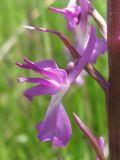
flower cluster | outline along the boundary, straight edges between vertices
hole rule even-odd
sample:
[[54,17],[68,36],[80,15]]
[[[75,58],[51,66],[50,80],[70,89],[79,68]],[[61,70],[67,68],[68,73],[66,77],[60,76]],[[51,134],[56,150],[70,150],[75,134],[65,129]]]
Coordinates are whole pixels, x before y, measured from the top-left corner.
[[[35,84],[32,88],[25,90],[24,94],[28,99],[28,100],[32,101],[34,96],[51,95],[51,100],[44,118],[36,127],[38,132],[38,139],[41,141],[51,141],[53,146],[63,147],[67,144],[72,134],[72,130],[70,122],[68,117],[62,104],[62,99],[65,94],[72,85],[72,83],[76,81],[80,84],[82,80],[81,74],[83,70],[88,63],[93,65],[96,61],[99,55],[105,53],[106,49],[107,49],[105,39],[100,39],[96,37],[96,32],[95,27],[89,25],[88,22],[90,3],[86,0],[80,0],[80,4],[77,4],[76,0],[71,0],[66,8],[61,9],[50,7],[49,10],[62,14],[65,18],[67,22],[68,29],[73,32],[74,36],[75,44],[71,45],[63,35],[58,32],[47,29],[28,26],[26,28],[34,30],[38,30],[44,32],[49,32],[58,36],[64,43],[68,49],[72,56],[71,62],[67,65],[66,69],[60,69],[56,63],[52,60],[45,60],[34,63],[27,59],[24,59],[24,63],[16,63],[18,67],[25,69],[29,69],[34,71],[43,77],[31,78],[26,78],[22,77],[18,78],[18,82],[27,82]],[[79,120],[79,125],[81,129],[93,143],[92,144],[97,146],[100,150],[97,157],[100,157],[104,147],[103,143],[103,139],[95,140],[92,133],[92,137],[91,134],[86,127],[82,127],[83,125]],[[76,123],[78,123],[76,116]]]

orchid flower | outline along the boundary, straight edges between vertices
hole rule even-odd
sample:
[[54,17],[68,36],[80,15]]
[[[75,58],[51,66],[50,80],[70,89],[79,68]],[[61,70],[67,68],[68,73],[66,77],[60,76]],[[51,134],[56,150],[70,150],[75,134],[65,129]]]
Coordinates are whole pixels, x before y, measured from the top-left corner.
[[82,29],[84,29],[84,32],[87,25],[88,13],[89,6],[88,8],[88,1],[86,0],[80,0],[80,5],[77,5],[77,4],[76,0],[70,0],[68,5],[66,5],[68,6],[62,9],[51,7],[48,9],[54,12],[59,13],[63,15],[64,15],[65,18],[67,22],[67,27],[70,31],[74,31],[77,27],[77,26],[81,25]]
[[56,146],[62,147],[63,146],[67,143],[71,136],[71,126],[67,115],[61,103],[61,100],[65,93],[68,88],[67,79],[67,75],[66,71],[63,70],[58,68],[57,64],[52,60],[45,60],[40,62],[34,63],[26,59],[24,59],[25,63],[23,64],[17,63],[18,66],[25,69],[31,69],[36,72],[37,72],[43,76],[47,77],[47,79],[43,78],[18,78],[19,83],[20,82],[27,82],[34,83],[37,85],[27,90],[23,94],[30,100],[32,100],[33,96],[43,95],[47,94],[52,96],[47,112],[43,121],[38,124],[36,128],[37,128],[38,132],[38,137],[40,141],[49,141],[51,140],[53,145]]
[[44,95],[48,94],[52,96],[51,99],[49,106],[43,121],[38,124],[36,128],[37,128],[38,132],[38,137],[40,141],[52,141],[52,145],[55,146],[61,147],[65,146],[68,142],[71,136],[72,132],[71,125],[69,121],[68,117],[61,103],[62,99],[64,95],[68,90],[71,85],[88,62],[91,55],[93,51],[96,39],[95,34],[95,29],[93,28],[92,27],[89,40],[85,50],[82,56],[78,61],[78,62],[73,69],[69,74],[64,70],[63,69],[59,69],[57,65],[54,61],[50,60],[46,60],[39,62],[34,63],[28,60],[29,59],[24,59],[24,64],[19,63],[15,63],[20,67],[26,69],[30,69],[36,72],[47,78],[18,78],[19,83],[20,82],[27,82],[34,83],[37,85],[27,90],[23,94],[30,100],[32,100],[33,96]]

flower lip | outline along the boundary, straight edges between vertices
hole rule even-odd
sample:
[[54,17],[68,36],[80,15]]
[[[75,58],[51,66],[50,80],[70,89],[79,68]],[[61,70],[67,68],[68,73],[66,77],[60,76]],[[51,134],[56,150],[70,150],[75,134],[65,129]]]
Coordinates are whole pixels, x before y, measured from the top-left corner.
[[36,127],[38,132],[38,139],[43,142],[44,141],[52,141],[52,145],[58,147],[64,147],[68,142],[71,137],[72,132],[71,125],[69,121],[68,117],[62,105],[60,103],[58,106],[54,106],[56,105],[50,103],[49,108],[48,106],[49,111],[47,115],[45,117],[43,121],[39,123]]

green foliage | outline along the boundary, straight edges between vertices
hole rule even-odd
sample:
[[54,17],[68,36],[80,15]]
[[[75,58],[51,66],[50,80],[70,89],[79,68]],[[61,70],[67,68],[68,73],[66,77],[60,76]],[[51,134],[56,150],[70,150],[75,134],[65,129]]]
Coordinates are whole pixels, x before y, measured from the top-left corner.
[[[63,157],[64,160],[91,160],[95,159],[95,154],[94,152],[83,135],[77,127],[73,119],[72,112],[76,112],[80,117],[92,130],[99,138],[102,134],[107,142],[106,135],[107,128],[106,121],[106,112],[104,99],[104,94],[102,90],[92,78],[86,77],[86,84],[80,88],[74,85],[64,98],[63,103],[72,123],[73,133],[72,138],[67,147],[60,149],[51,147],[50,143],[40,143],[37,139],[35,125],[43,118],[48,106],[50,97],[45,96],[34,98],[33,103],[28,102],[22,94],[23,90],[29,87],[28,84],[20,84],[16,83],[16,78],[23,75],[27,77],[34,76],[32,72],[22,70],[16,67],[15,62],[21,61],[25,56],[34,61],[41,60],[47,58],[53,58],[56,60],[60,67],[65,67],[67,61],[64,59],[64,47],[58,38],[52,36],[48,33],[41,33],[30,31],[24,31],[22,25],[28,24],[55,29],[65,34],[69,37],[72,35],[66,30],[66,24],[64,18],[47,10],[47,3],[50,1],[36,0],[20,0],[14,1],[4,0],[0,0],[1,3],[0,8],[0,47],[1,45],[0,54],[0,160],[40,160],[55,160],[59,157]],[[107,78],[107,56],[103,56],[98,61],[96,66],[102,73]],[[95,1],[95,5],[100,12],[105,14],[105,1]],[[61,2],[56,1],[53,6],[64,6],[64,2],[60,1]]]

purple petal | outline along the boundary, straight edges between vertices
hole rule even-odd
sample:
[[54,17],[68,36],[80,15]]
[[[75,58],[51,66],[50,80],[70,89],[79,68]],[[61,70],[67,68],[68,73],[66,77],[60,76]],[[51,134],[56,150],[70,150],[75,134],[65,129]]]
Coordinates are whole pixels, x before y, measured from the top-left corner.
[[68,80],[70,83],[74,83],[73,82],[77,77],[85,66],[89,61],[89,60],[94,48],[96,40],[95,32],[95,28],[93,27],[91,27],[91,31],[88,43],[86,48],[85,49],[85,50],[82,56],[79,60],[77,65],[76,65],[71,73],[72,74],[69,74]]
[[53,85],[57,86],[55,85],[59,86],[59,84],[58,83],[54,81],[48,80],[41,78],[28,78],[21,77],[17,78],[17,81],[20,82],[25,82],[34,83],[38,83],[44,85],[48,85],[51,86],[49,85],[53,86]]
[[83,70],[82,69],[81,73],[80,73],[75,81],[76,82],[78,86],[82,86],[85,82],[84,80],[84,76],[88,75],[87,74],[87,72]]
[[80,74],[75,81],[76,82],[78,86],[82,86],[84,84],[84,80],[82,76]]
[[54,69],[46,67],[47,68],[39,68],[40,64],[39,66],[40,62],[36,63],[34,63],[28,60],[29,59],[24,59],[24,60],[31,68],[32,69],[37,72],[38,72],[43,75],[47,77],[55,80],[59,82],[64,82],[66,78],[67,75],[65,71],[61,69]]
[[63,9],[51,7],[47,8],[51,11],[62,14],[64,15],[66,11],[63,7]]
[[49,113],[47,113],[45,118],[42,122],[38,124],[36,128],[37,128],[38,132],[38,137],[40,141],[52,141],[52,145],[55,146],[60,147],[64,147],[68,142],[71,136],[71,132],[72,132],[71,128],[71,124],[70,123],[67,115],[62,105],[58,105],[60,106],[48,106],[51,108]]
[[95,64],[97,59],[99,55],[104,54],[107,50],[107,45],[105,40],[103,39],[97,39],[95,46],[95,50],[94,48],[92,55],[90,59],[90,63],[91,63]]
[[53,69],[58,69],[58,67],[56,63],[54,62],[56,61],[50,60],[42,60],[44,61],[36,62],[35,65],[40,69],[48,68]]
[[[105,53],[107,49],[107,45],[105,40],[103,39],[97,39],[96,37],[96,41],[94,49],[91,56],[89,60],[89,63],[95,64],[98,57],[100,55]],[[79,37],[83,36],[83,32],[82,34],[80,30],[77,30],[76,33],[75,38],[76,44],[76,48],[80,55],[82,55],[84,50],[87,45],[88,40],[90,35],[89,28],[89,26],[87,32],[82,39]]]
[[[39,73],[42,74],[42,75],[52,79],[55,80],[60,83],[64,83],[66,80],[67,74],[64,70],[60,69],[53,69],[56,68],[57,67],[55,63],[53,64],[54,63],[50,64],[49,62],[47,66],[47,63],[44,61],[43,61],[35,63],[32,62],[27,59],[24,59],[25,63],[26,64],[23,64],[17,63],[18,66],[25,69],[30,69],[34,70],[34,71]],[[54,67],[54,68],[50,68],[53,67]],[[42,65],[43,63],[43,67]]]
[[24,93],[24,97],[25,95],[28,99],[28,100],[32,101],[33,96],[48,95],[53,95],[57,92],[59,91],[60,87],[61,86],[57,86],[53,85],[53,86],[48,84],[46,85],[40,85],[42,84],[38,85],[26,90]]
[[50,10],[57,13],[63,14],[67,22],[67,26],[70,31],[72,31],[78,26],[79,22],[79,16],[81,12],[81,10],[80,6],[77,6],[76,1],[76,0],[73,1],[73,0],[72,1],[70,0],[68,6],[65,8],[61,9],[50,7],[49,10]]
[[[58,69],[58,67],[56,63],[52,60],[45,60],[37,62],[34,64],[40,69],[48,68],[53,69]],[[28,69],[30,68],[30,65],[28,64],[24,64],[16,63],[18,66],[23,68]],[[27,60],[28,61],[26,58],[25,61]],[[31,61],[31,63],[32,63],[32,62]]]
[[74,6],[76,7],[72,7],[72,10],[74,11],[66,10],[65,18],[67,22],[67,27],[70,31],[74,31],[75,29],[79,24],[79,16],[81,12],[81,10],[79,6]]
[[86,47],[90,36],[91,28],[92,27],[88,26],[87,27],[84,34],[84,32],[82,32],[84,31],[79,28],[77,29],[74,36],[75,38],[75,47],[79,53],[79,55],[81,55],[82,57],[83,51],[84,51]]
[[80,24],[82,28],[83,31],[85,31],[87,27],[88,11],[88,0],[80,0],[81,11],[81,15]]
[[16,65],[21,68],[26,69],[31,69],[31,67],[27,64],[22,64],[18,62],[16,62]]

